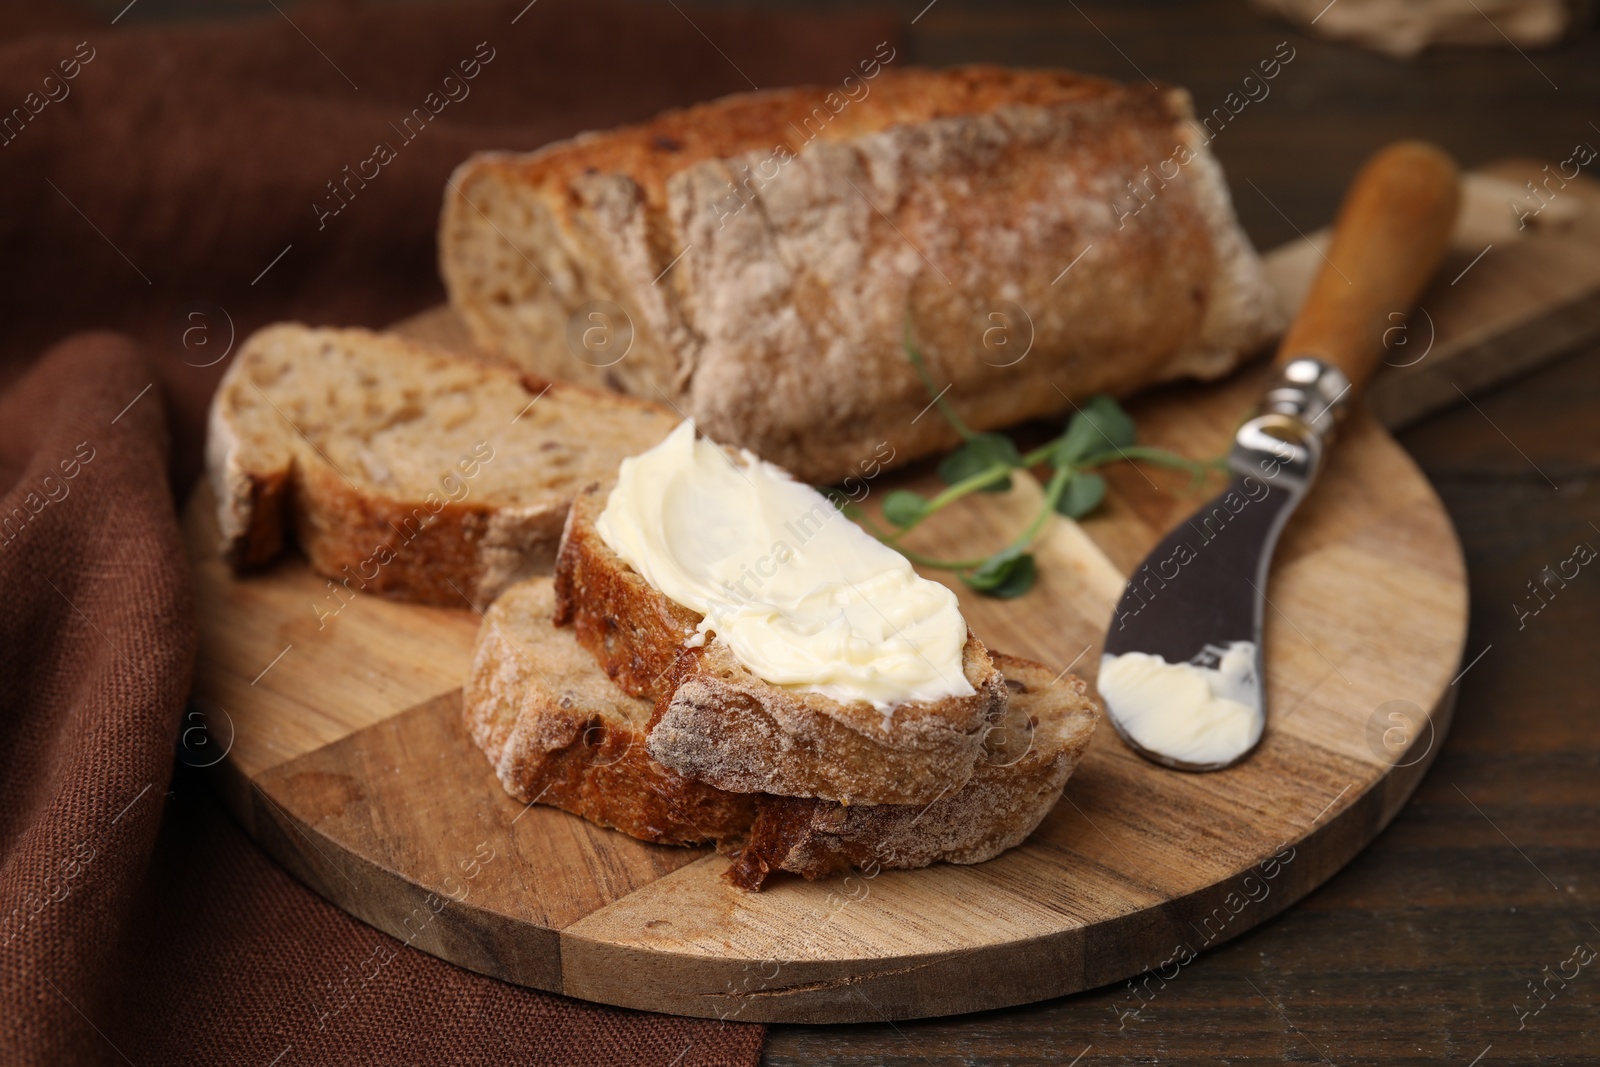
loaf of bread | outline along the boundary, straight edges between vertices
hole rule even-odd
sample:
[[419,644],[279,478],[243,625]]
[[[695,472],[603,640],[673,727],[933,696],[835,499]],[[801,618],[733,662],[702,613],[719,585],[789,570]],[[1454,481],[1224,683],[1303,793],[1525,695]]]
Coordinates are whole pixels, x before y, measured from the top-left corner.
[[606,505],[607,493],[593,486],[574,499],[555,566],[556,624],[573,627],[577,640],[623,691],[651,702],[657,708],[648,748],[656,761],[684,775],[726,790],[819,798],[851,804],[927,804],[964,786],[982,756],[985,737],[1004,711],[1004,682],[982,642],[968,631],[961,664],[973,694],[897,705],[890,716],[866,701],[844,703],[821,694],[773,685],[752,674],[719,638],[686,648],[703,617],[656,590],[608,546],[594,525]]
[[547,377],[592,382],[669,404],[717,441],[746,447],[813,483],[836,482],[890,453],[898,463],[951,446],[957,439],[943,419],[923,415],[930,398],[903,349],[908,332],[925,352],[933,381],[971,426],[982,429],[1070,410],[1069,397],[1126,393],[1169,378],[1219,376],[1271,338],[1281,325],[1258,259],[1235,220],[1226,185],[1182,90],[1118,84],[1062,72],[971,67],[934,71],[873,66],[875,75],[842,85],[744,94],[660,116],[642,125],[578,137],[526,154],[484,153],[461,164],[447,188],[440,230],[441,269],[452,304],[482,348]]
[[734,858],[727,877],[742,888],[759,889],[778,870],[815,878],[852,867],[916,868],[940,861],[976,864],[1022,842],[1050,810],[1085,751],[1098,715],[1076,677],[1057,678],[1040,664],[997,654],[993,663],[1004,672],[1005,710],[993,729],[984,730],[976,764],[965,783],[928,803],[861,805],[720,789],[662,765],[650,755],[653,702],[623,692],[579,643],[574,629],[553,624],[554,594],[549,579],[533,578],[510,587],[485,614],[463,696],[465,723],[508,794],[525,803],[546,803],[647,841],[669,844],[711,843]]
[[460,607],[485,604],[513,581],[551,568],[570,501],[583,486],[612,480],[621,459],[657,444],[679,420],[661,406],[600,390],[537,380],[509,368],[488,366],[418,342],[357,329],[320,329],[281,323],[256,332],[242,347],[219,386],[212,405],[206,456],[226,558],[239,569],[262,565],[280,554],[292,531],[314,568],[348,589]]

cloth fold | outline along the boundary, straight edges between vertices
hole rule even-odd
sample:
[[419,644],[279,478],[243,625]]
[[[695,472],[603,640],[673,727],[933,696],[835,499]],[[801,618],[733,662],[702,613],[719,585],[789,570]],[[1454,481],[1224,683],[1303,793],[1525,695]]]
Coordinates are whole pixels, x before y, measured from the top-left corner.
[[83,335],[52,350],[0,403],[0,454],[12,486],[0,501],[0,587],[5,607],[0,632],[0,673],[7,706],[0,777],[0,1013],[12,1062],[95,1062],[105,1059],[105,1045],[81,1019],[103,1017],[111,989],[95,959],[118,941],[148,866],[169,781],[180,706],[188,689],[196,647],[188,579],[166,476],[166,438],[161,400],[133,343],[114,334]]
[[[173,751],[195,662],[196,626],[175,507],[200,469],[205,407],[230,354],[252,329],[275,319],[379,326],[441,301],[432,234],[450,168],[478,148],[519,149],[744,88],[838,79],[898,30],[891,16],[751,14],[665,3],[515,1],[331,11],[284,4],[281,19],[170,29],[112,27],[49,12],[51,33],[31,36],[22,4],[0,13],[0,238],[7,279],[0,302],[0,753],[0,1063],[472,1063],[737,1065],[758,1062],[762,1027],[616,1010],[504,985],[405,947],[328,905],[266,859],[219,807],[199,772],[174,766]],[[365,960],[394,957],[369,980]]]

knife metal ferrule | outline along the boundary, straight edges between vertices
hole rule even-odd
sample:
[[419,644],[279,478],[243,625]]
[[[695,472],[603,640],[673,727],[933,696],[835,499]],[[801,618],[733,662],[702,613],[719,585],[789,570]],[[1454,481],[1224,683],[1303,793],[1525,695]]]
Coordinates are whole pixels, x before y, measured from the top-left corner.
[[1325,438],[1348,407],[1352,383],[1345,373],[1336,366],[1314,356],[1301,355],[1284,362],[1263,395],[1262,412],[1289,416],[1298,419],[1319,436]]
[[1322,454],[1336,424],[1348,406],[1351,382],[1341,369],[1313,356],[1298,356],[1282,365],[1262,396],[1261,413],[1243,424],[1237,431],[1228,466],[1238,475],[1257,477],[1289,492],[1295,500],[1305,491],[1319,468]]

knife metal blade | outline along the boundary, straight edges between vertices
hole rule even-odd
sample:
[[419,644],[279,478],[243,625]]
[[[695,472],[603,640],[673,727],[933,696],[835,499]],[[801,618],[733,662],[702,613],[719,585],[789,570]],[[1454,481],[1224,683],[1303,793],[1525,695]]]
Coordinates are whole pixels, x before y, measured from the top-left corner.
[[[1259,741],[1265,724],[1262,637],[1268,571],[1278,537],[1319,470],[1325,438],[1345,402],[1351,383],[1336,366],[1305,356],[1285,364],[1263,398],[1263,413],[1239,427],[1229,456],[1230,482],[1222,492],[1166,535],[1132,573],[1102,643],[1101,690],[1110,723],[1132,748],[1155,762],[1184,771],[1220,770],[1245,756]],[[1172,745],[1156,737],[1165,725],[1170,738],[1172,708],[1146,708],[1154,700],[1175,701],[1172,684],[1192,695],[1200,684],[1209,685],[1216,697],[1244,707],[1213,708],[1214,720],[1180,722],[1179,731],[1211,726],[1213,736],[1206,743],[1189,736]],[[1139,678],[1130,685],[1129,664],[1137,665]]]

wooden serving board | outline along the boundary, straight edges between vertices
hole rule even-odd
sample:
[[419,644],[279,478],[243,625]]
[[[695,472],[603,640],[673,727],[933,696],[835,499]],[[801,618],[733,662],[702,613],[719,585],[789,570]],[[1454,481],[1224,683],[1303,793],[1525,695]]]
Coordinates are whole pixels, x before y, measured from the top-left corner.
[[[1268,726],[1261,748],[1241,766],[1207,776],[1166,771],[1136,758],[1103,724],[1057,807],[1026,844],[987,863],[806,881],[780,877],[762,894],[743,894],[721,879],[727,861],[707,850],[651,846],[542,805],[527,808],[507,797],[461,725],[460,694],[479,620],[472,609],[428,608],[360,596],[344,606],[298,556],[261,575],[236,580],[219,561],[209,493],[198,492],[185,519],[200,616],[201,646],[191,723],[211,747],[186,745],[186,761],[211,764],[227,802],[252,835],[301,879],[353,915],[415,947],[504,980],[618,1005],[725,1019],[818,1022],[869,1021],[956,1013],[1038,1000],[1173,966],[1271,917],[1324,881],[1377,834],[1407,799],[1444,738],[1461,669],[1468,608],[1461,552],[1444,511],[1425,479],[1369,412],[1348,422],[1315,492],[1290,524],[1274,560],[1266,634]],[[1468,221],[1440,281],[1425,299],[1438,330],[1426,359],[1385,372],[1374,391],[1389,422],[1441,404],[1441,381],[1470,391],[1506,372],[1492,354],[1520,331],[1546,359],[1589,327],[1600,276],[1588,215],[1507,239],[1464,275],[1503,279],[1487,290],[1447,284],[1481,247],[1470,194]],[[1017,601],[985,600],[957,586],[970,625],[990,646],[1095,677],[1101,638],[1127,569],[1202,500],[1171,474],[1117,467],[1103,509],[1085,523],[1054,522],[1038,547],[1041,580]],[[1258,394],[1259,367],[1218,385],[1161,388],[1132,403],[1144,440],[1200,457],[1218,453]],[[941,514],[911,545],[930,553],[967,555],[1004,543],[1032,509],[1038,486],[1021,478],[1014,489]],[[1292,304],[1315,252],[1305,243],[1268,257],[1286,303]],[[1567,265],[1559,298],[1502,280],[1532,263]],[[459,345],[460,326],[436,311],[401,329]],[[926,467],[871,482],[874,500],[895,486],[932,488]]]
[[[1371,419],[1352,419],[1316,492],[1288,529],[1273,572],[1267,633],[1269,728],[1260,750],[1240,767],[1203,777],[1162,770],[1132,755],[1103,724],[1061,802],[1027,844],[986,863],[809,882],[783,877],[762,894],[744,894],[721,879],[727,860],[703,850],[648,845],[555,810],[509,799],[461,725],[460,693],[479,619],[471,609],[425,608],[362,596],[325,618],[340,603],[298,557],[254,578],[233,579],[219,561],[208,493],[197,494],[186,519],[203,635],[195,698],[218,745],[233,741],[219,768],[229,804],[251,833],[302,880],[361,919],[421,949],[506,980],[634,1008],[752,1020],[846,1021],[948,1014],[1028,1001],[1103,984],[1163,964],[1182,943],[1196,952],[1264,920],[1321,882],[1371,840],[1409,795],[1447,727],[1467,616],[1462,557],[1444,511],[1420,472]],[[1040,583],[1022,599],[1001,602],[960,593],[969,624],[991,646],[1094,677],[1100,640],[1127,568],[1199,499],[1173,491],[1171,477],[1116,469],[1108,506],[1081,526],[1057,522],[1040,547]],[[1196,455],[1216,454],[1255,395],[1256,373],[1217,387],[1168,391],[1136,406],[1145,438]],[[1011,493],[938,518],[916,547],[945,553],[1004,542],[1036,497],[1037,486],[1020,481]],[[1386,752],[1373,715],[1398,699],[1417,735]]]

